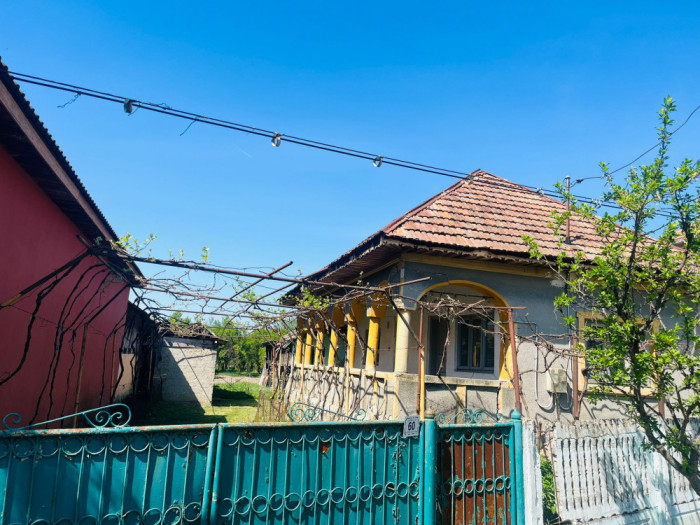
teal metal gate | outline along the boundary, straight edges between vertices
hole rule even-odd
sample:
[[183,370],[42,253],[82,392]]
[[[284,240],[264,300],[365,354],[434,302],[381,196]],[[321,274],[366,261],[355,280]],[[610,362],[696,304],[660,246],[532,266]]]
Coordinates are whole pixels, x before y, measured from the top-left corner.
[[452,417],[438,416],[437,445],[437,463],[438,473],[437,502],[441,523],[453,525],[481,524],[512,525],[524,522],[524,508],[522,460],[522,427],[519,413],[515,410],[510,421],[506,421],[501,414],[492,415],[484,411],[464,409]]
[[[115,421],[115,414],[102,409],[93,411],[94,418],[88,420],[99,428],[72,430],[24,430],[0,434],[0,524],[64,525],[198,523],[206,509],[205,487],[213,455],[212,438],[215,434],[215,427],[208,425],[153,427],[126,427],[128,416]],[[101,428],[114,423],[117,428]]]
[[[0,525],[139,524],[209,523],[216,524],[310,523],[373,524],[496,523],[523,524],[520,419],[516,412],[512,421],[483,425],[481,413],[463,420],[425,419],[417,437],[403,437],[403,422],[318,422],[248,425],[201,425],[158,427],[126,427],[128,417],[119,422],[106,410],[94,411],[97,428],[74,430],[10,430],[0,433]],[[118,428],[102,428],[114,423]]]
[[219,434],[211,511],[211,523],[261,523],[312,523],[316,524],[353,523],[393,524],[409,522],[410,517],[418,515],[422,461],[422,452],[419,438],[402,438],[402,422],[374,422],[370,423],[312,423],[300,425],[266,425],[254,426],[222,425]]

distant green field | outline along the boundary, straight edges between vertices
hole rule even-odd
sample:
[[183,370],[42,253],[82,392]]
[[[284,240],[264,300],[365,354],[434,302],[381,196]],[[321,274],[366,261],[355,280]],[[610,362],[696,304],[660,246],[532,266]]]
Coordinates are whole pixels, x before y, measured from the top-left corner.
[[142,410],[135,411],[134,420],[134,425],[165,425],[211,423],[229,423],[252,422],[255,418],[258,402],[261,397],[268,397],[272,394],[269,388],[262,387],[257,384],[240,381],[223,384],[218,384],[214,386],[212,406],[202,407],[195,403],[173,403],[161,401],[150,405]]

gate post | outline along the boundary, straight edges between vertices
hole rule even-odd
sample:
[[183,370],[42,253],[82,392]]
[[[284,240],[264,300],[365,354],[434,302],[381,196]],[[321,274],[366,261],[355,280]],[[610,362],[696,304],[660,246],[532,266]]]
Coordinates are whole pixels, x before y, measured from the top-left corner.
[[436,512],[436,486],[438,454],[437,453],[437,428],[433,411],[426,411],[423,427],[425,434],[425,442],[423,472],[424,479],[423,480],[423,525],[434,525]]
[[212,484],[215,471],[215,458],[217,457],[218,443],[218,424],[215,424],[210,432],[209,443],[209,447],[207,455],[205,471],[205,480],[203,492],[203,500],[201,510],[201,525],[209,525],[212,498],[213,492]]
[[515,523],[518,525],[524,525],[525,509],[523,475],[523,449],[522,426],[522,420],[521,415],[516,408],[511,414],[511,418],[513,425],[514,437],[515,465],[511,466],[515,469],[515,477],[511,470],[511,483],[515,480],[514,493],[516,501],[516,518]]

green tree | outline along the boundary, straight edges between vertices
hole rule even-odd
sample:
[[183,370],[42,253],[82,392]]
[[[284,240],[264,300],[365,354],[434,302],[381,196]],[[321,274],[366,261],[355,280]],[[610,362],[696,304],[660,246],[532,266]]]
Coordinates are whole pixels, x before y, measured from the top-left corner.
[[[696,493],[700,494],[700,444],[691,430],[691,421],[700,415],[700,365],[698,328],[700,307],[700,196],[698,189],[700,162],[685,159],[674,170],[668,167],[674,101],[668,96],[660,110],[659,151],[652,163],[629,169],[623,181],[617,183],[606,165],[602,165],[607,189],[597,205],[580,204],[564,191],[562,195],[572,201],[571,212],[553,214],[553,224],[561,252],[551,263],[568,286],[554,304],[563,312],[569,307],[595,312],[598,320],[585,326],[578,335],[580,353],[585,358],[588,386],[594,400],[604,398],[622,403],[631,418],[641,426],[651,447],[662,455],[671,466],[687,478]],[[581,253],[572,253],[565,236],[567,220],[574,213],[594,223],[598,235],[604,240],[604,249],[593,260]],[[533,239],[526,237],[533,257],[546,259]],[[576,317],[563,315],[564,321],[576,331]]]
[[225,342],[219,348],[217,359],[217,368],[224,371],[234,371],[240,373],[261,373],[264,366],[265,354],[263,343],[271,338],[262,331],[238,325],[230,319],[213,321],[208,328]]

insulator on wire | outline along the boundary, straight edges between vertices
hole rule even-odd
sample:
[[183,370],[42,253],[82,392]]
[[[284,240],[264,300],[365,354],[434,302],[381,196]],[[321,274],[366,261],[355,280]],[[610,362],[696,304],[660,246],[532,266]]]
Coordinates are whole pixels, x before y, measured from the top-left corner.
[[278,133],[275,133],[271,140],[271,143],[273,147],[280,147],[282,138],[281,140],[282,135]]
[[133,102],[135,102],[131,99],[125,99],[123,106],[124,112],[128,114],[132,114],[133,112]]
[[381,167],[382,163],[382,156],[377,156],[373,161],[373,166],[379,168],[377,167]]

